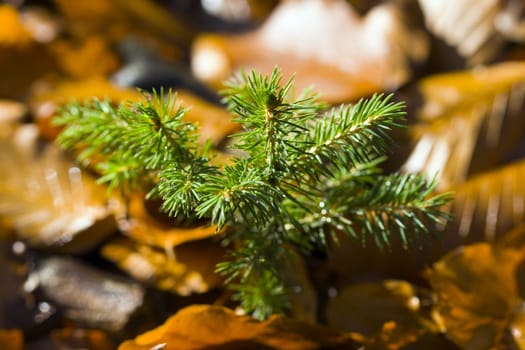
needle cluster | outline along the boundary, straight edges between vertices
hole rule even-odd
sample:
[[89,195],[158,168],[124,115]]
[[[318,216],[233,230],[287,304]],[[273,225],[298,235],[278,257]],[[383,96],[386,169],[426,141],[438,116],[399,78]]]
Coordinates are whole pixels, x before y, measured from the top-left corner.
[[228,261],[218,264],[217,271],[227,276],[227,281],[244,310],[259,318],[282,312],[289,306],[289,285],[284,272],[292,252],[298,251],[307,254],[314,249],[324,249],[340,232],[359,239],[371,235],[379,246],[387,245],[396,234],[408,245],[422,233],[427,233],[434,225],[446,222],[447,214],[439,208],[450,200],[450,194],[434,194],[435,183],[413,174],[382,174],[380,164],[393,145],[388,130],[402,126],[404,118],[404,103],[392,102],[391,96],[377,95],[350,105],[329,109],[308,91],[293,99],[293,79],[284,82],[277,68],[269,77],[254,72],[245,74],[227,83],[223,101],[243,130],[233,136],[233,147],[243,154],[224,167],[212,165],[208,146],[199,146],[197,127],[182,120],[185,110],[178,107],[175,94],[155,93],[144,101],[114,107],[108,102],[94,101],[83,105],[69,104],[55,121],[64,128],[58,140],[65,148],[77,150],[81,162],[92,163],[101,174],[100,180],[126,193],[141,188],[162,199],[163,209],[174,217],[181,216],[191,220],[206,218],[219,229],[228,228],[227,239],[235,246]]

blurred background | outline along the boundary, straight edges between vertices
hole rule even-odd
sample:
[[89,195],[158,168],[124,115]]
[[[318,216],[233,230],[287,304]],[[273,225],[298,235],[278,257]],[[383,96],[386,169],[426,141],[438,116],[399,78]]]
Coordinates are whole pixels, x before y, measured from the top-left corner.
[[[203,139],[210,139],[214,147],[223,151],[237,126],[220,101],[224,81],[251,68],[266,74],[278,66],[286,78],[295,76],[295,95],[307,88],[320,92],[320,99],[331,104],[352,103],[376,93],[394,93],[394,98],[407,103],[407,129],[392,131],[396,144],[383,170],[421,173],[439,182],[439,191],[455,191],[455,200],[448,209],[455,219],[432,236],[420,238],[415,250],[395,241],[386,253],[368,241],[360,242],[343,239],[328,252],[300,258],[289,274],[300,285],[289,317],[362,335],[354,339],[379,348],[399,349],[428,340],[420,334],[440,334],[432,344],[438,348],[469,348],[469,342],[436,326],[432,333],[420,325],[396,337],[381,338],[390,319],[380,319],[387,305],[367,298],[370,293],[390,301],[392,290],[402,291],[403,299],[434,304],[437,287],[428,281],[428,270],[455,248],[480,242],[522,249],[525,208],[525,104],[525,2],[521,0],[200,0],[60,0],[38,1],[0,1],[0,283],[0,344],[6,349],[116,349],[118,344],[157,326],[182,307],[195,304],[213,304],[235,308],[220,276],[214,274],[215,264],[224,259],[225,248],[210,228],[181,226],[158,211],[158,203],[147,202],[139,192],[130,202],[124,216],[122,200],[108,196],[105,188],[95,182],[97,174],[73,162],[54,142],[59,130],[50,122],[60,108],[70,101],[88,101],[95,97],[116,103],[143,98],[141,91],[172,87],[178,94],[180,103],[192,109],[185,118],[200,125]],[[491,319],[489,328],[498,334],[487,343],[518,346],[520,337],[508,338],[498,335],[510,332],[507,322],[502,325]],[[370,306],[351,319],[339,317],[342,309],[358,308],[358,304]],[[378,317],[364,326],[357,318],[369,313]],[[397,324],[406,325],[398,311],[392,311]],[[384,281],[393,279],[399,283],[382,290]],[[478,320],[468,315],[465,322]]]

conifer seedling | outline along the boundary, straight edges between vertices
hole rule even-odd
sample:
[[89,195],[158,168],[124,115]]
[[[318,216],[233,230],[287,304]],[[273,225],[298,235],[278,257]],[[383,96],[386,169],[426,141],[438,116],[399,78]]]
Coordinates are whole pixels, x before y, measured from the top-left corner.
[[436,183],[414,174],[383,174],[380,165],[391,148],[393,142],[388,133],[391,128],[403,126],[405,104],[392,101],[392,97],[379,94],[352,104],[330,109],[319,101],[316,94],[306,91],[297,98],[293,98],[293,78],[283,83],[280,71],[276,69],[268,77],[255,72],[245,73],[227,83],[223,96],[226,106],[243,129],[233,137],[233,147],[240,155],[227,165],[220,168],[211,162],[212,152],[210,145],[198,144],[198,127],[182,120],[186,110],[177,106],[175,93],[154,92],[142,102],[124,103],[115,108],[110,102],[94,100],[86,104],[70,103],[62,111],[54,122],[63,128],[58,140],[63,147],[77,151],[78,159],[82,164],[92,164],[101,175],[99,181],[120,190],[125,196],[138,189],[149,191],[148,196],[162,199],[162,209],[172,216],[186,220],[207,219],[220,230],[227,226],[226,240],[236,242],[228,260],[217,265],[217,271],[224,275],[244,311],[260,319],[286,311],[290,303],[289,286],[283,271],[292,251],[298,251],[306,255],[314,249],[324,249],[339,232],[360,240],[369,234],[379,246],[388,245],[394,235],[398,235],[407,246],[420,235],[447,220],[447,213],[440,208],[450,200],[450,194],[434,194]]

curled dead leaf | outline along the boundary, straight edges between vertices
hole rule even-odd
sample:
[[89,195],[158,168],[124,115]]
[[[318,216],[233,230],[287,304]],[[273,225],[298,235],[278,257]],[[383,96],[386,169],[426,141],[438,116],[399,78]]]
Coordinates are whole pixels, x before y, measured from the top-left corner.
[[220,87],[223,81],[240,70],[254,69],[264,74],[269,73],[277,64],[286,78],[295,73],[295,86],[298,92],[313,84],[323,99],[329,102],[338,102],[352,100],[383,90],[395,89],[408,80],[411,74],[409,66],[412,61],[420,61],[427,56],[426,38],[422,32],[408,28],[403,20],[403,13],[392,4],[384,4],[376,7],[364,17],[360,17],[344,0],[336,1],[282,1],[261,27],[255,31],[240,35],[209,35],[198,38],[194,44],[192,56],[192,70],[198,78],[214,87]]
[[331,330],[322,326],[309,324],[275,315],[263,322],[258,321],[248,316],[238,316],[232,311],[223,307],[204,305],[195,305],[183,309],[169,319],[162,325],[131,340],[126,341],[119,346],[119,350],[149,350],[153,349],[176,350],[204,349],[208,348],[229,350],[236,349],[284,349],[289,350],[328,349],[358,349],[357,344],[351,340],[349,335]]

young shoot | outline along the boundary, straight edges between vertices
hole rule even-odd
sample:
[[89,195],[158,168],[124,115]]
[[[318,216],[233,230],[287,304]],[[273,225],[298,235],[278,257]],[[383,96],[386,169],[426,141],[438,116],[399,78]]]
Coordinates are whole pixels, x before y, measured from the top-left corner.
[[235,243],[228,260],[218,265],[217,271],[225,275],[228,284],[235,292],[235,298],[246,312],[263,319],[274,313],[284,313],[290,304],[289,282],[284,272],[294,250],[307,254],[314,249],[324,249],[339,231],[361,240],[369,234],[379,246],[388,245],[394,235],[398,235],[407,245],[448,218],[448,214],[440,208],[450,200],[450,194],[434,194],[435,183],[413,174],[382,174],[380,165],[392,146],[389,130],[402,125],[404,120],[404,103],[392,102],[392,96],[379,94],[353,104],[330,109],[318,101],[317,96],[307,92],[294,99],[293,80],[282,82],[282,76],[276,68],[268,77],[252,71],[228,82],[223,96],[227,108],[243,129],[233,137],[233,148],[242,151],[243,156],[222,167],[211,165],[208,148],[198,145],[198,128],[182,119],[186,111],[176,103],[176,94],[155,92],[143,101],[115,106],[106,101],[68,104],[54,122],[64,128],[58,140],[63,147],[77,151],[79,162],[93,165],[101,175],[99,180],[127,195],[139,189],[148,191],[149,195],[161,197],[163,209],[172,216],[183,216],[189,220],[207,219],[220,230],[228,226],[226,239]]

